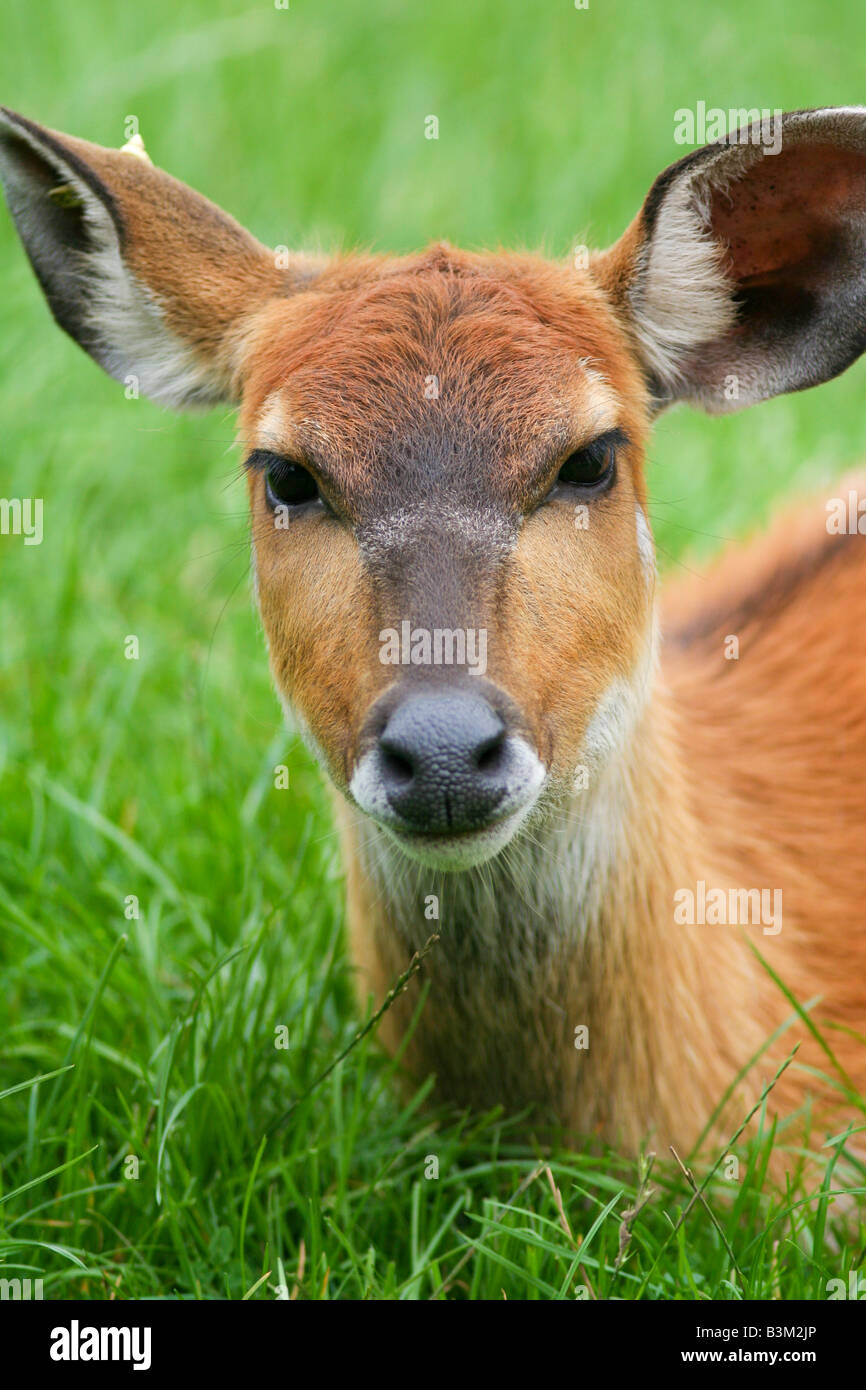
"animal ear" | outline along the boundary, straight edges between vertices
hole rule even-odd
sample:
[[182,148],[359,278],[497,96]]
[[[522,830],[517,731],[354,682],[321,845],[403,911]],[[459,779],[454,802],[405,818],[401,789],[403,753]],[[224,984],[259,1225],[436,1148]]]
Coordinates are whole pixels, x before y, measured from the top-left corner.
[[56,321],[111,375],[122,381],[134,376],[142,393],[171,406],[202,406],[236,399],[245,328],[257,308],[270,298],[291,293],[299,266],[279,270],[274,256],[218,207],[151,164],[141,145],[113,151],[45,129],[0,107],[0,176],[17,230]]
[[823,382],[843,372],[866,348],[866,107],[793,112],[747,126],[675,163],[656,180],[635,222],[616,245],[594,259],[595,270],[631,331],[657,405],[686,399],[716,414]]

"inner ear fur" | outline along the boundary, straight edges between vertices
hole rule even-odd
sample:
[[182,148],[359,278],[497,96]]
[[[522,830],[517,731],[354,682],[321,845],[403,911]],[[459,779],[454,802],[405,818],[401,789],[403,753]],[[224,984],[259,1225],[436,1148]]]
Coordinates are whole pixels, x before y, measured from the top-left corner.
[[291,293],[304,267],[299,257],[286,269],[278,268],[274,255],[217,206],[143,158],[53,132],[0,107],[0,178],[19,234],[56,321],[112,375],[122,380],[132,373],[139,379],[142,393],[171,405],[204,405],[237,398],[236,376],[244,327],[255,310],[273,297]]
[[595,270],[630,330],[658,406],[687,399],[715,413],[732,410],[768,397],[818,384],[844,371],[866,348],[866,108],[793,112],[782,117],[779,153],[765,153],[766,127],[750,126],[679,160],[656,180],[636,220],[617,244],[594,260]]

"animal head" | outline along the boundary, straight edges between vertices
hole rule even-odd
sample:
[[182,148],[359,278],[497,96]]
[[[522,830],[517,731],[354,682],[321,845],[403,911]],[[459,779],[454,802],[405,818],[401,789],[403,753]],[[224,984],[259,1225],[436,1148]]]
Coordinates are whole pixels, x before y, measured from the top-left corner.
[[413,256],[314,257],[269,251],[216,206],[143,159],[52,132],[6,110],[0,114],[0,175],[22,241],[57,322],[112,375],[171,407],[236,404],[248,477],[258,596],[276,682],[339,790],[419,861],[450,869],[478,863],[500,851],[528,818],[561,801],[584,770],[590,778],[632,737],[647,693],[653,657],[654,556],[646,509],[643,454],[652,418],[664,405],[685,400],[717,413],[821,382],[844,370],[866,347],[866,109],[796,112],[783,118],[771,151],[755,125],[683,158],[660,175],[623,238],[607,251],[558,263],[523,254],[472,254],[439,244]]

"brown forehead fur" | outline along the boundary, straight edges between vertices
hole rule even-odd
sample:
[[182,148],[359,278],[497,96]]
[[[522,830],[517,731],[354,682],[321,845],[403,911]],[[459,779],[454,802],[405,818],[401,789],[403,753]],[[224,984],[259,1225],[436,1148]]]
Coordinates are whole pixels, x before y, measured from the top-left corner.
[[[279,390],[288,434],[281,446],[326,458],[346,488],[366,493],[376,478],[376,464],[400,436],[432,429],[469,443],[470,434],[496,443],[496,466],[504,485],[518,501],[527,452],[563,454],[579,442],[587,366],[603,378],[619,405],[617,421],[638,444],[646,429],[646,391],[626,338],[605,295],[591,274],[552,264],[534,256],[511,254],[476,255],[439,244],[416,256],[401,259],[349,256],[323,271],[308,290],[270,303],[257,313],[248,330],[241,433],[246,443],[257,444],[256,427],[265,404]],[[433,412],[424,384],[435,375],[440,393]]]

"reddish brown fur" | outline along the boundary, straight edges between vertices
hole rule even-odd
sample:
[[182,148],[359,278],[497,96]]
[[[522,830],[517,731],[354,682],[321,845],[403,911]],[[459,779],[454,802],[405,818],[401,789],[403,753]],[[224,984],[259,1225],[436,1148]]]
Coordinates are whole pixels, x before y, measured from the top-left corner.
[[[866,900],[866,824],[863,819],[866,778],[866,670],[862,642],[866,613],[866,550],[859,535],[827,535],[825,506],[812,504],[781,519],[770,534],[730,552],[700,583],[670,587],[663,600],[664,625],[669,634],[665,666],[672,694],[681,709],[680,741],[687,766],[693,770],[690,800],[722,872],[742,883],[777,883],[785,892],[785,926],[772,952],[757,943],[799,1002],[818,999],[812,1013],[847,1076],[861,1093],[866,1089],[866,932],[862,908]],[[804,1038],[800,1061],[841,1078],[819,1046],[798,1027],[784,1042]],[[810,1088],[810,1078],[797,1072],[782,1084],[787,1103],[794,1104]],[[768,1019],[792,1012],[763,981],[761,1007]],[[729,633],[739,636],[739,660],[724,660],[724,642]],[[679,627],[693,634],[684,646],[675,640]],[[849,482],[837,494],[846,497]]]

